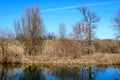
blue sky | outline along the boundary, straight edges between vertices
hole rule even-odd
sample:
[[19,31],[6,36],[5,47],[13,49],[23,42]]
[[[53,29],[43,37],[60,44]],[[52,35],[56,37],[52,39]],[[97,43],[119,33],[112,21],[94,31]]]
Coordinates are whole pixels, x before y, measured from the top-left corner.
[[90,10],[95,12],[101,17],[101,21],[97,24],[96,36],[101,39],[115,38],[114,37],[114,31],[110,28],[111,22],[111,20],[114,16],[120,7],[120,0],[0,0],[0,28],[4,29],[9,28],[7,29],[12,29],[13,25],[13,21],[15,18],[19,18],[26,8],[36,4],[39,5],[41,12],[41,16],[42,16],[44,20],[44,24],[48,32],[54,32],[57,36],[58,29],[58,25],[63,22],[66,24],[67,31],[68,33],[71,32],[71,26],[75,25],[75,23],[79,22],[81,19],[81,14],[77,11],[76,7],[78,6],[87,5]]

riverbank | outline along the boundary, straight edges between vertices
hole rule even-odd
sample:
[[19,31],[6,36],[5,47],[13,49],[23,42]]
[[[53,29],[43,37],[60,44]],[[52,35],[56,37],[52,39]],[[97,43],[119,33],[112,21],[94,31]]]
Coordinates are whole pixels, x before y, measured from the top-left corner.
[[[95,54],[85,55],[80,55],[82,56],[78,58],[64,57],[56,57],[58,56],[49,57],[46,55],[29,56],[9,57],[6,58],[8,64],[9,63],[13,63],[28,64],[73,64],[88,65],[109,65],[116,64],[114,65],[118,64],[116,65],[120,64],[120,54],[100,53],[93,53]],[[0,63],[4,62],[5,60],[2,58],[0,58]]]
[[109,64],[107,65],[112,64],[120,64],[120,54],[116,54],[104,53],[94,53],[96,54],[85,55],[81,55],[81,57],[77,58],[73,59],[75,58],[65,57],[48,57],[43,55],[39,56],[34,56],[32,57],[28,56],[27,59],[23,60],[23,63],[27,63],[34,64],[32,63],[36,64],[47,63],[55,64],[53,63],[58,64],[78,64],[83,65],[81,64],[86,65],[101,65],[101,64],[105,65]]
[[[0,43],[0,63],[5,63],[26,64],[57,64],[74,64],[91,65],[103,65],[116,64],[120,64],[120,53],[101,53],[103,52],[89,54],[83,53],[81,53],[83,46],[80,42],[71,40],[68,40],[64,41],[64,45],[60,45],[63,44],[58,40],[46,40],[42,43],[45,45],[42,45],[42,52],[38,52],[37,54],[32,55],[26,54],[25,48],[27,47],[22,43],[16,40],[1,40]],[[80,47],[82,46],[82,48]]]

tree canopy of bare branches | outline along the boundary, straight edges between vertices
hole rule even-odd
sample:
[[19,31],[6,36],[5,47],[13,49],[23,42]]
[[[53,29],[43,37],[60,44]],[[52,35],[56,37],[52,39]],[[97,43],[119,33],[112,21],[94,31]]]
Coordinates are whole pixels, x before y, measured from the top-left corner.
[[65,39],[66,37],[66,27],[64,23],[61,23],[59,26],[59,39]]
[[91,41],[93,36],[94,35],[92,35],[94,31],[93,30],[95,29],[96,25],[96,23],[100,21],[100,17],[98,17],[96,13],[90,11],[87,7],[83,6],[81,7],[79,7],[77,8],[80,13],[81,13],[83,17],[83,21],[84,21],[87,27],[87,31],[88,35],[87,34],[88,41]]
[[25,12],[22,16],[20,20],[15,20],[14,22],[14,26],[17,39],[18,38],[30,38],[41,37],[44,31],[43,21],[40,15],[39,8],[37,7],[30,7],[32,8],[27,8],[25,11]]
[[27,8],[25,11],[25,12],[19,20],[15,20],[14,23],[14,27],[16,35],[16,39],[20,40],[21,42],[25,44],[26,48],[25,49],[26,53],[31,54],[29,55],[35,54],[39,54],[42,50],[43,39],[42,39],[44,35],[45,29],[45,27],[43,25],[43,21],[40,15],[40,12],[38,7],[30,7],[32,8]]
[[72,35],[75,40],[77,40],[82,41],[86,39],[86,32],[87,34],[86,30],[86,26],[84,22],[79,22],[73,26],[72,29]]
[[120,10],[119,10],[113,19],[113,27],[117,32],[117,38],[120,38]]

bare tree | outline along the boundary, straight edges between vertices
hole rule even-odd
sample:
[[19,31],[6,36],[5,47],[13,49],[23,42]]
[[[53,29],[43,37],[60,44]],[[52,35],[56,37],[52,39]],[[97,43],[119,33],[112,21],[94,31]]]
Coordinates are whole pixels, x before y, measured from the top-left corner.
[[18,38],[30,38],[41,37],[43,33],[41,32],[45,31],[42,29],[44,29],[43,22],[42,18],[40,17],[39,8],[37,7],[34,7],[26,9],[25,13],[23,14],[20,20],[15,20],[14,23],[15,31],[17,39]]
[[22,15],[21,19],[17,20],[14,21],[14,27],[16,35],[16,38],[21,41],[25,43],[26,47],[26,48],[25,52],[26,50],[30,55],[33,54],[37,54],[35,53],[40,52],[41,49],[42,51],[42,42],[43,44],[42,39],[43,41],[42,37],[45,35],[43,35],[45,31],[45,27],[43,25],[43,21],[40,15],[39,8],[37,7],[30,7],[32,8],[28,8],[24,11],[26,12]]
[[87,39],[87,52],[88,54],[93,52],[93,48],[94,50],[92,43],[92,39],[94,35],[93,32],[94,34],[94,30],[96,27],[96,23],[100,21],[100,17],[98,17],[96,13],[90,11],[87,7],[83,6],[83,7],[76,8],[78,9],[79,12],[80,10],[80,14],[81,13],[83,17],[83,21],[86,25],[87,36],[86,41]]
[[66,27],[64,23],[61,23],[59,26],[59,38],[61,39],[65,39],[66,37]]
[[119,10],[113,19],[113,27],[117,32],[117,38],[120,38],[120,10]]
[[100,21],[100,17],[98,17],[96,13],[90,11],[87,7],[84,6],[82,7],[77,8],[83,16],[83,20],[85,23],[87,27],[87,34],[88,32],[87,38],[89,39],[87,39],[90,45],[91,45],[91,41],[93,36],[93,31],[94,33],[93,29],[94,30],[96,26],[96,22],[99,22]]
[[86,39],[86,24],[84,22],[80,22],[78,23],[72,27],[72,35],[75,40],[77,40],[82,41]]

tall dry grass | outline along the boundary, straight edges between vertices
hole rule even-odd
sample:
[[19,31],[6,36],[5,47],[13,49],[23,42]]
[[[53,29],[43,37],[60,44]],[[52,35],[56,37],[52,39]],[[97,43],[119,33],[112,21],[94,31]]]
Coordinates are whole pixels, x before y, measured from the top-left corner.
[[[51,39],[47,39],[43,41],[42,49],[38,49],[42,47],[38,43],[37,47],[33,47],[36,48],[41,51],[40,52],[38,51],[33,55],[29,55],[26,49],[27,46],[23,43],[22,43],[18,40],[0,40],[0,63],[5,63],[3,62],[10,63],[69,63],[74,64],[72,63],[87,64],[116,64],[120,62],[120,58],[119,60],[120,54],[111,54],[111,52],[104,52],[105,53],[99,51],[99,53],[91,54],[87,55],[87,49],[86,45],[80,42],[81,41],[69,40],[61,40]],[[116,46],[117,43],[112,42],[113,43],[109,42],[112,44],[114,43]],[[104,46],[102,48],[104,51]],[[99,46],[101,44],[100,42]],[[98,49],[102,50],[99,48],[98,48]],[[28,49],[31,50],[33,49]],[[3,55],[4,52],[4,57]]]

